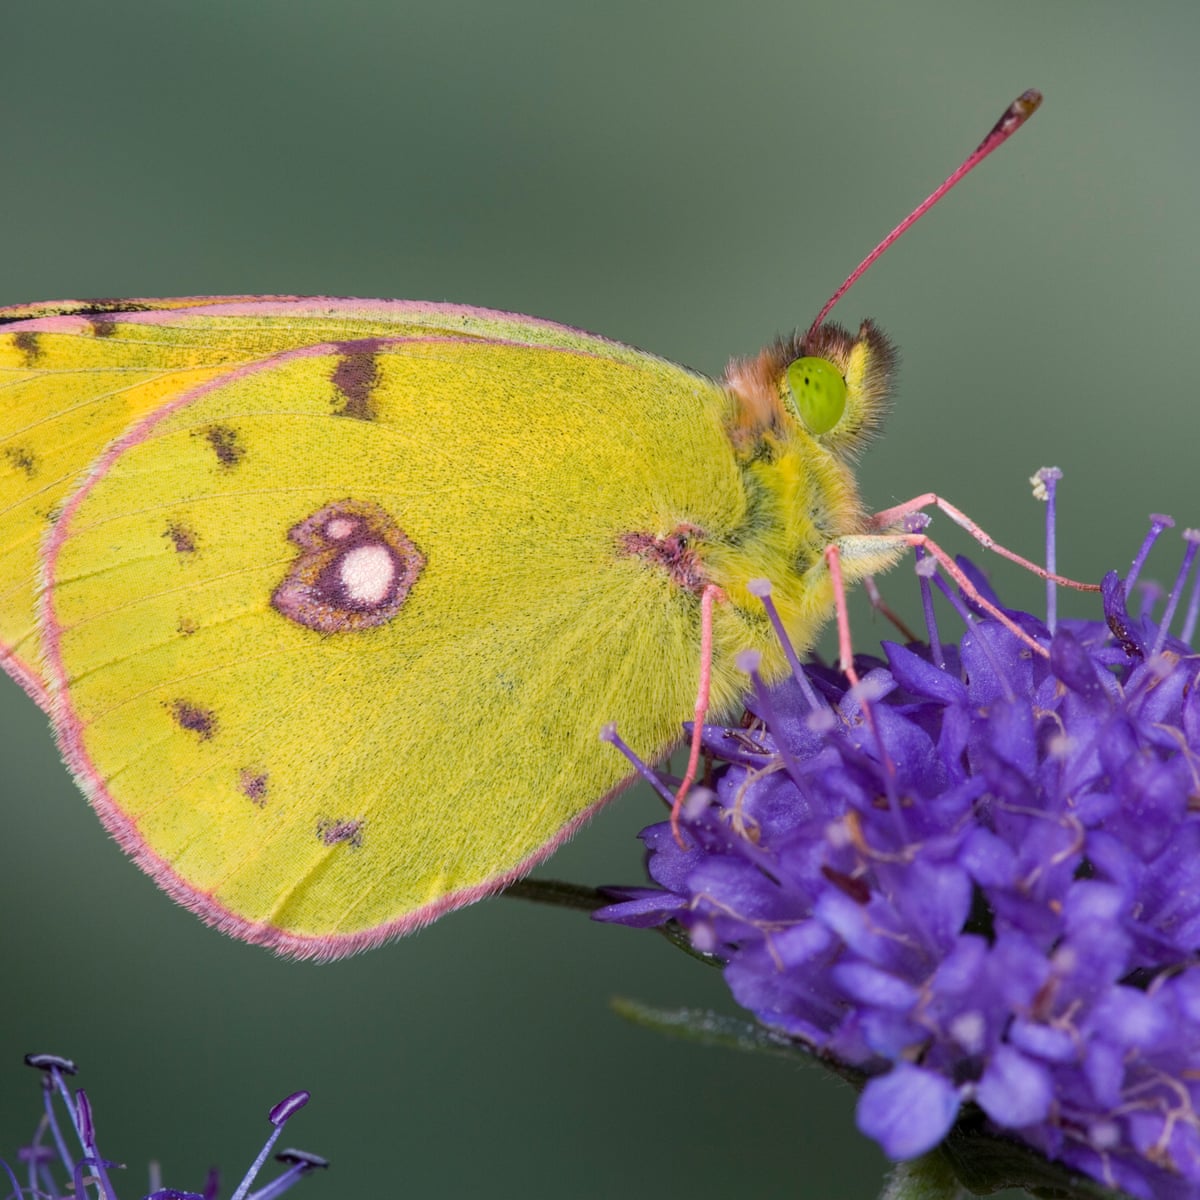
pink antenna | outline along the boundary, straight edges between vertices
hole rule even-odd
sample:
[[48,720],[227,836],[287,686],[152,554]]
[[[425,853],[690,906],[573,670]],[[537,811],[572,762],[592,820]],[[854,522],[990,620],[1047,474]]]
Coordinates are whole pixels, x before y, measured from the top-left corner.
[[1041,104],[1043,97],[1039,91],[1031,88],[1015,100],[972,154],[938,187],[889,233],[876,246],[853,271],[823,307],[809,329],[808,336],[812,336],[844,294],[891,245],[959,182],[1022,126]]

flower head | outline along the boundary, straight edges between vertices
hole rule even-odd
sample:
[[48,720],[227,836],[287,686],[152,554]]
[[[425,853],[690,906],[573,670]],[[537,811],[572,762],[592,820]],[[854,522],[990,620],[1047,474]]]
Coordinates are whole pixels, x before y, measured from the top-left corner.
[[[1107,575],[1095,620],[1066,620],[1007,613],[1046,653],[1037,653],[1000,623],[937,581],[967,623],[957,646],[940,633],[927,603],[928,644],[883,644],[883,659],[858,658],[859,686],[820,664],[771,688],[756,680],[749,728],[706,727],[703,745],[722,764],[709,803],[689,805],[681,847],[667,822],[643,831],[656,889],[628,889],[600,918],[640,926],[677,921],[697,948],[720,957],[732,995],[761,1021],[854,1070],[866,1081],[858,1105],[858,1126],[894,1158],[914,1157],[939,1144],[966,1108],[983,1114],[990,1127],[1110,1186],[1144,1197],[1200,1197],[1200,658],[1190,645],[1200,605],[1200,583],[1192,587],[1181,636],[1170,633],[1200,539],[1189,530],[1183,569],[1163,609],[1130,610],[1136,577],[1165,520],[1158,519],[1125,580]],[[927,600],[931,579],[918,567]]]
[[[26,1175],[22,1184],[12,1166],[0,1159],[0,1171],[7,1175],[12,1197],[48,1200],[93,1196],[101,1200],[118,1200],[110,1175],[120,1164],[104,1159],[99,1152],[91,1105],[83,1088],[72,1092],[66,1081],[78,1071],[72,1060],[49,1054],[26,1055],[26,1064],[42,1071],[44,1110],[32,1142],[20,1150],[18,1160]],[[324,1159],[304,1151],[284,1150],[275,1156],[286,1168],[273,1179],[251,1192],[262,1167],[287,1121],[307,1103],[310,1094],[302,1090],[285,1098],[272,1108],[267,1116],[274,1128],[258,1156],[233,1192],[231,1200],[276,1200],[302,1176],[329,1165]],[[202,1193],[156,1186],[143,1200],[216,1200],[219,1187],[217,1172],[211,1170]],[[79,1154],[70,1149],[68,1134],[73,1134],[80,1148]]]

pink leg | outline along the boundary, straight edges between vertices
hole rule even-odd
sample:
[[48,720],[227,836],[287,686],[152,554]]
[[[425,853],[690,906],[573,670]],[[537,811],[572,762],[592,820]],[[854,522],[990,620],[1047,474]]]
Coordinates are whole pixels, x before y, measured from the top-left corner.
[[[831,544],[823,551],[833,586],[839,650],[839,666],[853,688],[857,688],[861,682],[853,663],[853,651],[846,597],[845,584],[841,569],[840,550],[836,544]],[[879,734],[868,697],[864,694],[859,695],[863,717],[874,738],[877,750],[888,781],[889,799],[893,799],[892,791],[895,769]]]
[[725,599],[725,593],[715,584],[707,584],[701,595],[701,667],[694,714],[694,724],[687,767],[682,781],[675,796],[670,818],[675,841],[686,850],[680,826],[680,813],[686,797],[698,774],[703,724],[707,714],[710,700],[713,650],[713,609],[716,601]]
[[846,590],[840,563],[840,551],[835,543],[826,547],[824,554],[833,585],[839,652],[839,667],[853,686],[857,686],[860,681],[853,665],[853,652],[846,598]]
[[[1050,573],[1040,566],[999,544],[961,510],[935,493],[926,493],[901,504],[874,514],[871,518],[871,526],[882,531],[892,529],[906,517],[931,506],[938,508],[985,547],[1030,571],[1037,576],[1080,591],[1099,591],[1099,585],[1083,583]],[[942,552],[936,555],[944,565],[947,560]],[[975,598],[974,588],[968,591]],[[955,575],[956,582],[960,582],[959,576]],[[933,543],[929,543],[932,552]]]
[[[879,534],[882,539],[925,548],[960,588],[963,593],[1037,653],[1049,659],[1049,651],[1005,614],[1001,609],[981,595],[976,587],[948,553],[924,533],[904,533],[900,534]],[[1088,590],[1099,590],[1093,585],[1074,584],[1073,586]],[[836,546],[831,545],[825,552],[828,560],[831,551],[836,550]],[[840,574],[833,577],[836,590],[840,581]],[[844,609],[844,596],[840,606]],[[839,624],[841,620],[841,612],[839,608]]]

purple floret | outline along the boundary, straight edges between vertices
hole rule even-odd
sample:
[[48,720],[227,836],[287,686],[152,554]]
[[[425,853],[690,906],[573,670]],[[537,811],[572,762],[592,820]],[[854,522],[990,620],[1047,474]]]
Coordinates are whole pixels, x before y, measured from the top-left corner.
[[1008,614],[1049,653],[1045,657],[955,595],[970,624],[957,645],[931,627],[929,644],[883,644],[884,660],[860,658],[858,688],[827,667],[808,665],[805,687],[792,678],[756,694],[748,705],[756,719],[749,729],[705,728],[704,747],[721,762],[711,804],[688,807],[682,849],[665,822],[644,831],[654,889],[627,891],[600,919],[640,926],[678,921],[697,949],[720,956],[732,995],[759,1019],[867,1078],[858,1106],[858,1125],[894,1158],[911,1158],[936,1146],[966,1108],[983,1114],[992,1130],[1136,1197],[1200,1197],[1200,655],[1168,629],[1196,550],[1192,531],[1184,568],[1164,608],[1164,624],[1130,609],[1128,587],[1114,572],[1105,578],[1094,621]]
[[[102,1200],[117,1200],[118,1195],[113,1179],[122,1166],[99,1156],[91,1104],[82,1088],[72,1092],[66,1080],[78,1072],[74,1061],[54,1054],[37,1053],[25,1055],[25,1064],[43,1072],[43,1115],[32,1143],[19,1149],[18,1162],[27,1174],[23,1182],[7,1162],[0,1157],[0,1176],[10,1185],[5,1195],[15,1200],[76,1200],[84,1195]],[[268,1155],[284,1126],[308,1102],[309,1092],[299,1090],[273,1106],[267,1117],[274,1127],[266,1144],[231,1196],[231,1200],[277,1200],[305,1175],[328,1166],[327,1160],[307,1152],[289,1149],[275,1156],[285,1169],[263,1184],[258,1178]],[[219,1177],[213,1169],[202,1193],[160,1186],[145,1195],[143,1200],[214,1200],[219,1190]],[[72,1134],[82,1153],[72,1151]]]

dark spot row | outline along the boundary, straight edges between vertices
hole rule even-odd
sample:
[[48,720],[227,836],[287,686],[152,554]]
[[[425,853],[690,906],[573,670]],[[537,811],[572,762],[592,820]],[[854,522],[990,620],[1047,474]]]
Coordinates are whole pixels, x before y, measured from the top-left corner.
[[[217,716],[213,710],[183,699],[178,699],[169,703],[168,708],[175,723],[182,729],[197,736],[200,741],[209,741],[217,735],[219,727]],[[358,849],[363,844],[365,823],[359,819],[321,817],[316,824],[315,835],[325,846],[347,845]],[[239,792],[258,808],[266,808],[269,799],[270,777],[268,771],[256,766],[240,767],[237,772],[237,785]]]

